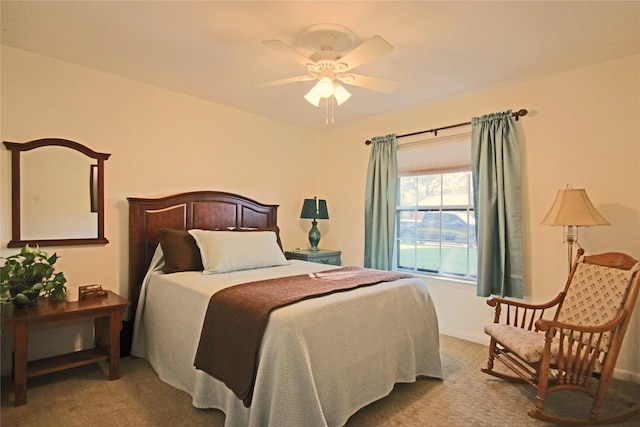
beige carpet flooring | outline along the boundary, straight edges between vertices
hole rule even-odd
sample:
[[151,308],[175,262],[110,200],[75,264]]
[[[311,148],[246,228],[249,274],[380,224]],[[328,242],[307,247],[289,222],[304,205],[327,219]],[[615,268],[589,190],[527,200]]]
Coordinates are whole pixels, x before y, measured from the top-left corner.
[[[93,426],[197,426],[223,427],[224,416],[220,411],[195,409],[191,404],[190,396],[160,381],[146,360],[128,357],[121,360],[121,380],[107,381],[107,364],[96,364],[30,379],[28,383],[28,405],[13,408],[13,388],[10,378],[2,378],[0,423],[3,427],[16,426],[50,427]],[[441,335],[441,354],[445,380],[420,379],[414,383],[397,385],[390,395],[362,409],[350,418],[346,427],[437,426],[544,426],[548,424],[530,418],[525,413],[534,405],[535,391],[530,385],[508,383],[491,377],[478,371],[486,359],[488,347]],[[603,408],[603,412],[620,409],[640,400],[640,384],[615,381],[612,391]],[[549,408],[571,411],[585,405],[586,399],[574,392],[567,392],[552,401],[546,401]],[[640,426],[640,414],[616,426]]]

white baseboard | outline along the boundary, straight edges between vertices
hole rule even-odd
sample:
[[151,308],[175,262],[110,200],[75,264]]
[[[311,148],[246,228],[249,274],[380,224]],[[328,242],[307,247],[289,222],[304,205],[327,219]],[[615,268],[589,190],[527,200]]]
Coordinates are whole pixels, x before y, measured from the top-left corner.
[[614,369],[613,376],[613,378],[640,384],[640,374],[632,372],[619,369]]

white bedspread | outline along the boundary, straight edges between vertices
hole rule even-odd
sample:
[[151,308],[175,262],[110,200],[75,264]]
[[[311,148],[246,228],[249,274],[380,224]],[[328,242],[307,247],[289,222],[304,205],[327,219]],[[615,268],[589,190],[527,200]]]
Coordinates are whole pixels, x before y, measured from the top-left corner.
[[248,408],[221,382],[194,368],[193,363],[204,317],[210,297],[216,290],[239,283],[325,270],[331,266],[293,260],[290,265],[207,276],[196,272],[175,273],[167,275],[157,271],[147,275],[150,279],[142,290],[136,316],[132,354],[147,359],[163,381],[192,395],[194,407],[219,409],[226,414],[225,427],[343,426],[357,410],[387,395],[397,382],[414,382],[418,376],[442,378],[437,319],[434,307],[424,283],[418,279],[405,279],[304,301],[275,310],[271,315],[263,340],[252,405]]

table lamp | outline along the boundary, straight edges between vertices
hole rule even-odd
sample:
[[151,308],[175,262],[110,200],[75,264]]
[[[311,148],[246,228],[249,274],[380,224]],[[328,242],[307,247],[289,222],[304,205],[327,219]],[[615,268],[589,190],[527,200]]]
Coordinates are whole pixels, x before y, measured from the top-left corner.
[[310,250],[317,251],[321,235],[317,226],[317,219],[329,219],[326,200],[320,200],[315,197],[312,199],[306,199],[304,200],[300,218],[305,219],[313,219],[311,228],[309,232],[309,241],[311,246]]

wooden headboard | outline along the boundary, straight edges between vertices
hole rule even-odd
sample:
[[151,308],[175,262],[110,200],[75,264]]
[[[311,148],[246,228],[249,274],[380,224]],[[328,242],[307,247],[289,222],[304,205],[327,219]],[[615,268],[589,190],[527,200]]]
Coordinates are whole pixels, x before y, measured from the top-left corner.
[[171,195],[159,198],[127,198],[129,205],[129,297],[131,301],[131,319],[134,316],[142,283],[158,243],[156,231],[162,228],[184,230],[195,229],[217,229],[227,227],[241,227],[264,228],[277,226],[277,205],[266,205],[236,194],[214,191],[197,191]]

